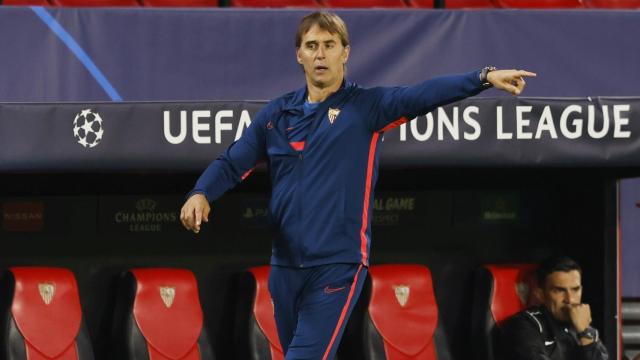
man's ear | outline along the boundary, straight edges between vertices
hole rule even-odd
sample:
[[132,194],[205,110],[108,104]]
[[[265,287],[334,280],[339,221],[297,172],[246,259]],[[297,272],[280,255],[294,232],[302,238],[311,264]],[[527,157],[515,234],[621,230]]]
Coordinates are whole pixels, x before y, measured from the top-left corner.
[[536,286],[533,291],[533,294],[535,299],[539,304],[543,304],[545,299],[544,298],[544,293],[542,289],[538,286]]
[[296,48],[296,58],[298,63],[301,64],[302,64],[302,59],[300,55],[300,48]]
[[343,59],[343,64],[345,64],[347,63],[350,52],[350,46],[348,45],[344,48]]

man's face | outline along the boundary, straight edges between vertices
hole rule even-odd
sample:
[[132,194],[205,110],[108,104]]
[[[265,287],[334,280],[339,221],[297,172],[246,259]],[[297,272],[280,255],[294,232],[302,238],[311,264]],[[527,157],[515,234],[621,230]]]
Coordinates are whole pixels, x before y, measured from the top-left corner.
[[576,305],[581,303],[582,289],[580,273],[576,270],[572,270],[567,272],[561,271],[554,272],[548,275],[545,282],[544,288],[540,289],[539,296],[541,300],[554,318],[562,322],[570,322],[568,311],[570,305]]
[[341,84],[344,77],[344,67],[348,58],[350,48],[342,45],[338,34],[332,34],[314,25],[303,35],[301,44],[296,53],[298,62],[303,65],[307,83],[317,87],[324,88]]

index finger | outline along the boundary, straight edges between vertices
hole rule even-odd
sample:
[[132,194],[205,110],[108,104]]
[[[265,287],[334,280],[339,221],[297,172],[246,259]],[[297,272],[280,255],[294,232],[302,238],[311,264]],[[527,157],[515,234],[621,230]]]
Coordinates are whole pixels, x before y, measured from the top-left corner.
[[523,77],[521,76],[528,77],[535,77],[538,75],[535,73],[523,70],[517,70],[515,76],[518,77]]

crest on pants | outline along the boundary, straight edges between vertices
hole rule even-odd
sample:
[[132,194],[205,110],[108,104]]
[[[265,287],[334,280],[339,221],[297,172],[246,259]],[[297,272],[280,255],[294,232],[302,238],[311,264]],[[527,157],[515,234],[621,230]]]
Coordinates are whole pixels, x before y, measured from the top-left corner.
[[410,294],[410,290],[409,286],[405,285],[400,285],[394,287],[395,296],[397,300],[401,307],[403,307],[407,304]]
[[331,124],[333,124],[340,112],[340,109],[329,108],[328,111],[328,118]]
[[159,288],[161,299],[162,297],[163,302],[167,308],[171,307],[174,301],[175,295],[175,287],[161,287]]
[[46,305],[48,305],[52,302],[55,292],[55,285],[52,283],[39,283],[38,285],[38,289],[41,297],[43,301]]

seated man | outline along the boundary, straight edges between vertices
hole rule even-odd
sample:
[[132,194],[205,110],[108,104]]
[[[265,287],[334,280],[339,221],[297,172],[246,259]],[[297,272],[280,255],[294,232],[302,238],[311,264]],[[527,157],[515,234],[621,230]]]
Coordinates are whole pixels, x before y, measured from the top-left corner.
[[518,313],[508,320],[504,328],[503,336],[506,360],[601,360],[609,358],[606,348],[600,340],[597,330],[590,326],[591,320],[591,313],[589,305],[581,303],[582,291],[581,279],[582,271],[578,263],[569,258],[563,257],[546,260],[541,264],[536,274],[539,286],[534,293],[542,305]]

